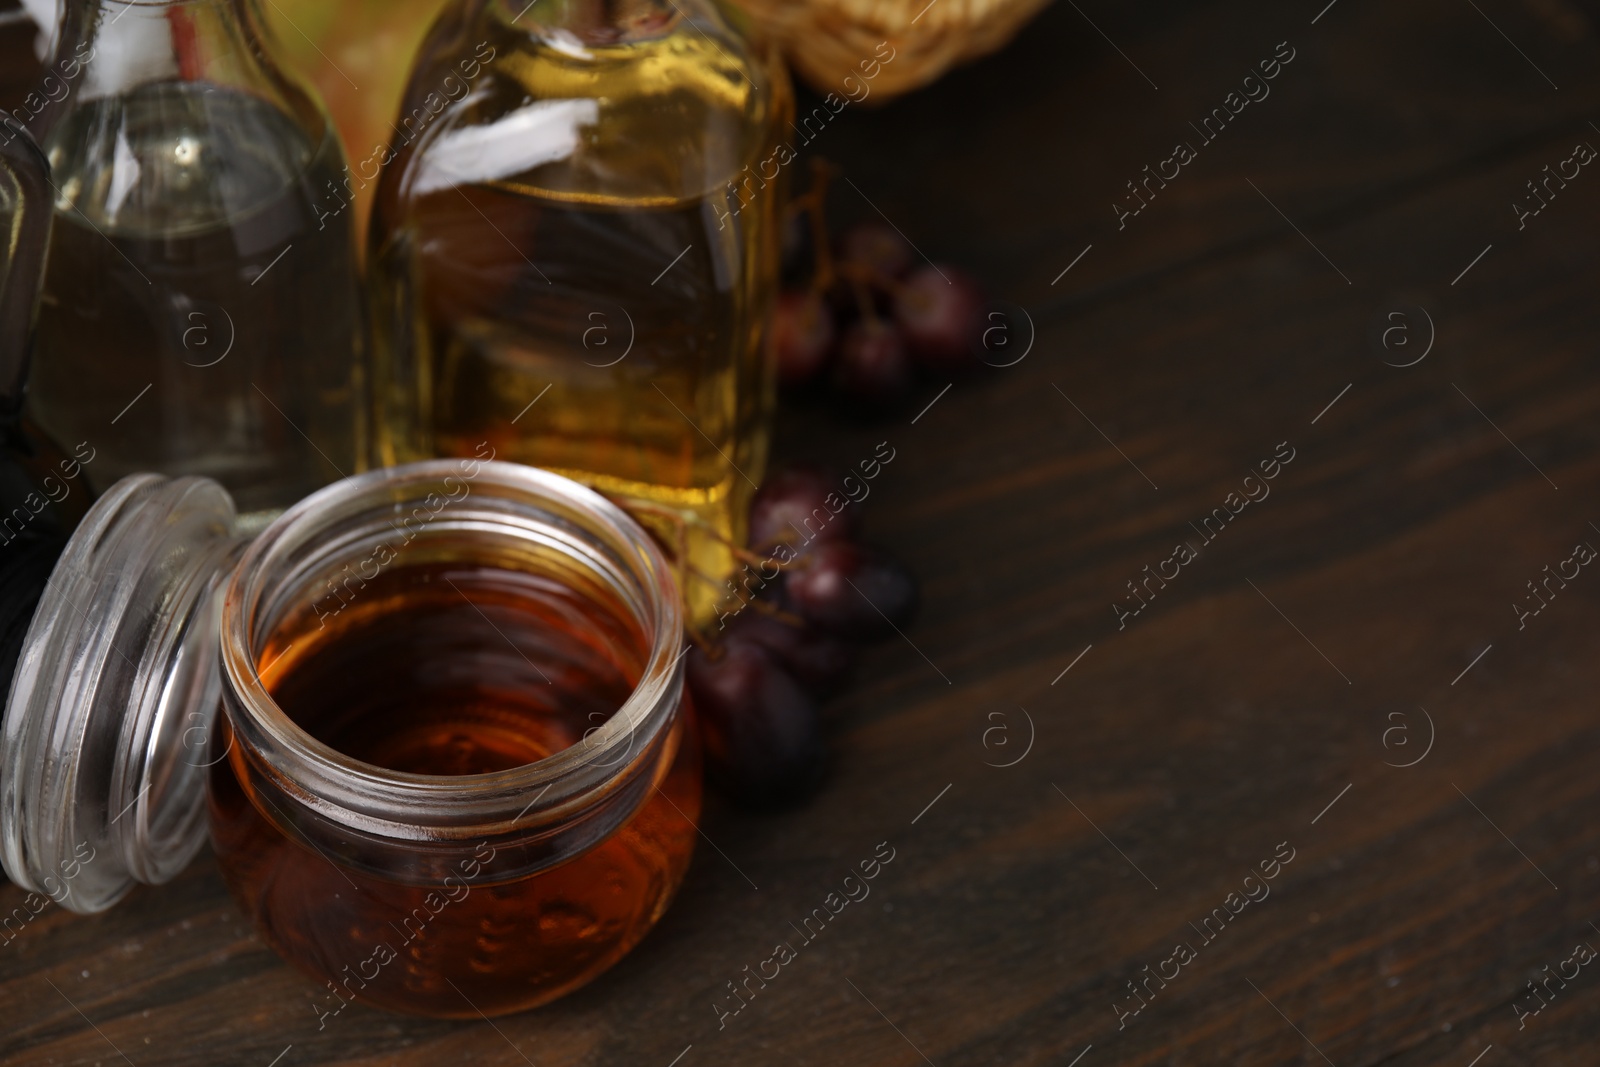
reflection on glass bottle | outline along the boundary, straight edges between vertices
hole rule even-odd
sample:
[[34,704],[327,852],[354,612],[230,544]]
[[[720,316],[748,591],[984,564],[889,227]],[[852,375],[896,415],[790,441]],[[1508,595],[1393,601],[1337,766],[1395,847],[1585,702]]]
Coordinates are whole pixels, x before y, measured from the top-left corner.
[[343,160],[336,134],[318,104],[276,67],[252,0],[176,0],[157,4],[120,0],[68,0],[58,54],[83,58],[72,92],[41,118],[56,191],[56,218],[40,309],[30,404],[40,424],[59,440],[92,442],[102,485],[135,471],[208,475],[226,485],[249,520],[260,521],[324,484],[364,465],[363,321]]
[[[431,31],[410,80],[401,115],[412,135],[381,178],[369,242],[376,320],[378,429],[383,460],[391,463],[433,454],[466,455],[487,439],[502,457],[554,469],[627,501],[667,511],[691,523],[688,548],[695,570],[717,580],[732,568],[728,542],[742,539],[744,512],[764,467],[773,386],[763,343],[764,320],[775,280],[781,168],[756,171],[792,108],[787,79],[775,61],[757,52],[701,0],[454,0]],[[685,593],[702,620],[723,591],[720,582],[688,580]]]

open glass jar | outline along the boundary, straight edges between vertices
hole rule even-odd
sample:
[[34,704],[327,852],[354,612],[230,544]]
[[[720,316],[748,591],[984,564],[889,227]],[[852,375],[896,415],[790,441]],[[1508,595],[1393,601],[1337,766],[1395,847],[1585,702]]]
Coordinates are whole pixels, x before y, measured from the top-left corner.
[[699,755],[682,697],[682,610],[670,568],[647,534],[614,504],[561,476],[514,464],[470,459],[429,461],[345,479],[299,502],[250,543],[237,535],[229,496],[205,478],[127,477],[98,501],[68,543],[29,631],[5,715],[0,754],[0,847],[11,879],[82,913],[108,908],[136,882],[162,882],[184,867],[209,833],[225,878],[269,945],[328,986],[327,1013],[351,999],[437,1017],[491,1015],[535,1006],[590,980],[628,952],[663,913],[688,867],[700,804]]

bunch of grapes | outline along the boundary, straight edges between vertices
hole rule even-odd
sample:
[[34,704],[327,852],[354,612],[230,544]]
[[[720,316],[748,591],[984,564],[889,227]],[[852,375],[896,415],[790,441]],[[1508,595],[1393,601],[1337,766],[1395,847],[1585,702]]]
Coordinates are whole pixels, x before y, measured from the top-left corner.
[[829,170],[819,166],[811,190],[793,202],[785,242],[786,277],[810,275],[804,284],[783,290],[775,305],[770,334],[781,384],[792,391],[825,383],[860,408],[894,409],[909,395],[919,370],[928,377],[950,379],[977,369],[985,322],[985,298],[973,277],[950,264],[918,263],[919,254],[899,230],[886,222],[868,221],[851,227],[835,241],[828,233],[823,208]]
[[786,560],[777,579],[766,582],[758,597],[720,620],[712,638],[700,638],[687,655],[686,673],[704,744],[708,777],[734,800],[757,806],[776,805],[808,795],[821,780],[827,762],[820,701],[838,692],[856,664],[857,644],[890,638],[909,624],[919,602],[916,580],[903,564],[859,542],[861,504],[851,501],[815,531],[807,521],[828,511],[823,502],[839,484],[818,468],[796,467],[770,477],[755,496],[750,514],[750,538],[756,554],[768,561]]

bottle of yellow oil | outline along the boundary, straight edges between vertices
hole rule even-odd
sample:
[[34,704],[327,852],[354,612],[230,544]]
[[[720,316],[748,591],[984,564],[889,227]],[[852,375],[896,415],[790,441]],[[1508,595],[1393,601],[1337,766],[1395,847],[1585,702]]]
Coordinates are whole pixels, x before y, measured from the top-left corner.
[[498,457],[556,470],[615,497],[686,549],[685,592],[695,618],[708,619],[744,534],[744,515],[765,464],[774,383],[763,333],[777,274],[779,218],[787,157],[772,152],[793,109],[789,83],[779,63],[749,41],[707,0],[453,0],[431,31],[414,66],[395,129],[405,133],[380,179],[368,248],[374,291],[378,456],[388,464],[431,455],[471,455],[487,441]]

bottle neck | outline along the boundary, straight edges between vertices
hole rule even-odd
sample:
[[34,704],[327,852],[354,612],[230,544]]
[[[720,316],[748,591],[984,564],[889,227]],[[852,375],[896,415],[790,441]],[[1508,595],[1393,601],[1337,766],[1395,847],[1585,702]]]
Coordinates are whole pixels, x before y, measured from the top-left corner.
[[68,0],[53,66],[68,83],[79,80],[81,93],[91,98],[127,93],[141,85],[161,81],[211,82],[232,87],[261,89],[282,79],[254,0]]
[[[35,117],[36,131],[52,166],[58,195],[97,226],[124,225],[148,231],[178,224],[179,205],[223,204],[235,216],[281,193],[331,135],[331,122],[313,94],[278,61],[275,41],[260,20],[256,0],[69,0],[51,67],[65,88]],[[237,146],[249,138],[254,163]],[[231,151],[210,151],[227,140]]]

